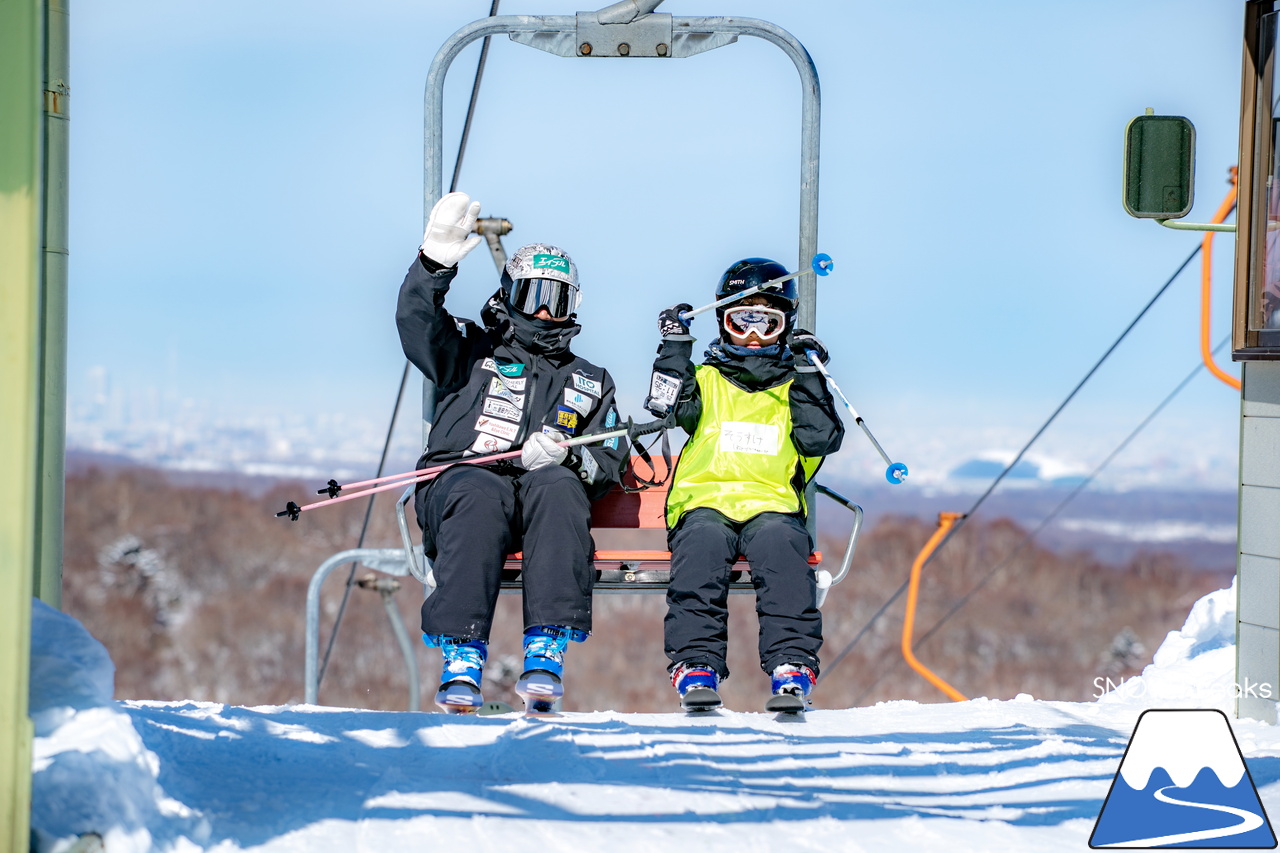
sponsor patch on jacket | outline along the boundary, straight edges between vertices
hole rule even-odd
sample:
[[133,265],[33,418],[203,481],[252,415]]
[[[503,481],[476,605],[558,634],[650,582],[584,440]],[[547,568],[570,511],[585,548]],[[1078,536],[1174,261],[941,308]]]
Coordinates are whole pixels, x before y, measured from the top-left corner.
[[576,411],[585,417],[590,413],[595,404],[595,400],[579,392],[566,388],[564,391],[564,405]]
[[525,365],[521,363],[499,363],[492,357],[486,357],[482,362],[482,368],[491,372],[497,373],[505,377],[517,377],[521,376]]
[[471,447],[470,452],[477,454],[484,454],[504,452],[512,447],[512,442],[491,435],[481,434],[477,438]]
[[558,406],[556,414],[556,425],[572,433],[576,432],[579,421],[579,415],[576,411],[564,406]]
[[499,437],[513,442],[519,430],[519,425],[496,419],[492,417],[481,415],[475,423],[475,429],[479,432]]
[[[618,422],[618,415],[615,407],[611,407],[606,416],[604,427],[608,430],[615,427]],[[616,449],[618,446],[618,436],[604,440],[603,445],[611,449]]]
[[776,424],[763,424],[746,422],[722,421],[718,446],[719,452],[746,453],[765,455],[777,455],[780,449],[780,430]]
[[488,397],[484,400],[483,409],[483,414],[516,421],[520,421],[522,413],[519,408],[503,400],[493,397]]
[[574,387],[578,390],[597,398],[602,396],[601,384],[582,375],[576,373],[572,376]]
[[491,378],[488,389],[488,393],[493,396],[507,400],[517,407],[522,409],[526,395],[513,393],[507,386],[502,378],[496,376]]

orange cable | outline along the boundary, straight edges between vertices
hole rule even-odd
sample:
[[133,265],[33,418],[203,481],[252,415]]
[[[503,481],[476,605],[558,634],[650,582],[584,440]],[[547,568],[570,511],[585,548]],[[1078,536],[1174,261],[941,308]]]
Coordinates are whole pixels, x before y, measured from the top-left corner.
[[944,512],[939,514],[939,526],[917,557],[912,567],[908,591],[902,638],[902,652],[907,663],[927,680],[954,701],[967,701],[966,697],[953,687],[922,664],[915,656],[911,647],[920,578],[924,564],[956,521],[964,517],[963,513],[948,513]]
[[[1202,243],[1200,348],[1204,364],[1212,374],[1237,391],[1241,389],[1241,381],[1220,368],[1214,361],[1210,343],[1210,307],[1212,242],[1216,232],[1210,231],[1205,234]],[[1231,189],[1211,221],[1216,224],[1224,221],[1236,204],[1237,194],[1237,167],[1233,166],[1230,170]]]

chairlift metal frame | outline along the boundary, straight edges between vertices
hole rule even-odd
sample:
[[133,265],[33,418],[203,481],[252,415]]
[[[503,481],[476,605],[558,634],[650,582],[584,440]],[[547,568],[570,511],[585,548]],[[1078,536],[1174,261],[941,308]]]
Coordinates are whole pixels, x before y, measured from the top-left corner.
[[[563,57],[591,60],[604,58],[665,60],[685,58],[737,42],[740,36],[756,37],[774,44],[792,59],[801,80],[802,100],[800,127],[800,191],[797,270],[807,268],[817,249],[820,107],[820,88],[816,68],[808,51],[791,33],[770,22],[753,18],[675,16],[654,11],[663,0],[623,0],[598,11],[556,16],[492,16],[473,21],[454,32],[437,51],[427,75],[424,99],[424,224],[443,193],[443,107],[445,78],[454,60],[471,42],[497,35],[507,35],[512,41]],[[324,578],[337,566],[354,561],[393,576],[411,575],[431,588],[429,569],[420,544],[414,546],[405,515],[405,505],[414,493],[411,487],[395,504],[403,547],[391,549],[353,549],[330,557],[314,574],[307,596],[305,702],[316,704],[318,691],[319,595]],[[863,515],[861,507],[827,488],[811,482],[808,504],[819,491],[854,512],[854,524],[837,574],[827,584],[834,585],[848,573]],[[816,281],[805,275],[799,282],[798,326],[813,329],[816,316]],[[424,377],[422,402],[423,442],[425,447],[434,415],[435,387]],[[394,608],[387,609],[407,667],[413,668],[413,656]],[[416,679],[411,676],[410,710],[418,708]],[[609,585],[608,591],[628,591],[622,586]],[[819,592],[821,602],[827,587]]]

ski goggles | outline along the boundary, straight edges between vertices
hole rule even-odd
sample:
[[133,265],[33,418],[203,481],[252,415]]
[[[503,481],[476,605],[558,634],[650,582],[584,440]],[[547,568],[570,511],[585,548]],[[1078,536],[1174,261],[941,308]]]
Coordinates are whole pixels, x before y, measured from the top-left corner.
[[526,278],[513,280],[510,296],[510,306],[527,315],[534,315],[544,306],[552,319],[559,320],[567,318],[576,310],[578,303],[578,288],[565,282],[547,278]]
[[724,315],[724,329],[736,338],[745,338],[753,332],[759,337],[761,343],[767,345],[777,340],[786,328],[786,316],[781,310],[761,306],[746,306],[727,310]]

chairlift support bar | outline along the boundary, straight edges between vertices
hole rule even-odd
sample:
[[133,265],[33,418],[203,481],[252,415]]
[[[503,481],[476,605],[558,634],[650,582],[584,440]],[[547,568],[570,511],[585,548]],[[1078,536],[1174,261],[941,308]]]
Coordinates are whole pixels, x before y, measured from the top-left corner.
[[[730,17],[686,17],[646,11],[658,3],[626,0],[596,12],[580,12],[572,16],[496,16],[479,19],[457,30],[439,49],[429,69],[425,90],[425,115],[424,224],[434,203],[443,195],[443,86],[449,67],[463,49],[480,38],[505,34],[514,41],[560,56],[595,60],[602,57],[671,59],[684,58],[736,42],[741,35],[761,38],[781,48],[794,62],[802,83],[799,237],[798,266],[804,266],[817,252],[820,107],[820,89],[816,69],[808,52],[794,36],[775,24],[758,19]],[[816,284],[810,276],[801,278],[797,322],[803,328],[814,328]],[[434,415],[434,387],[424,378],[423,398],[424,446]]]

